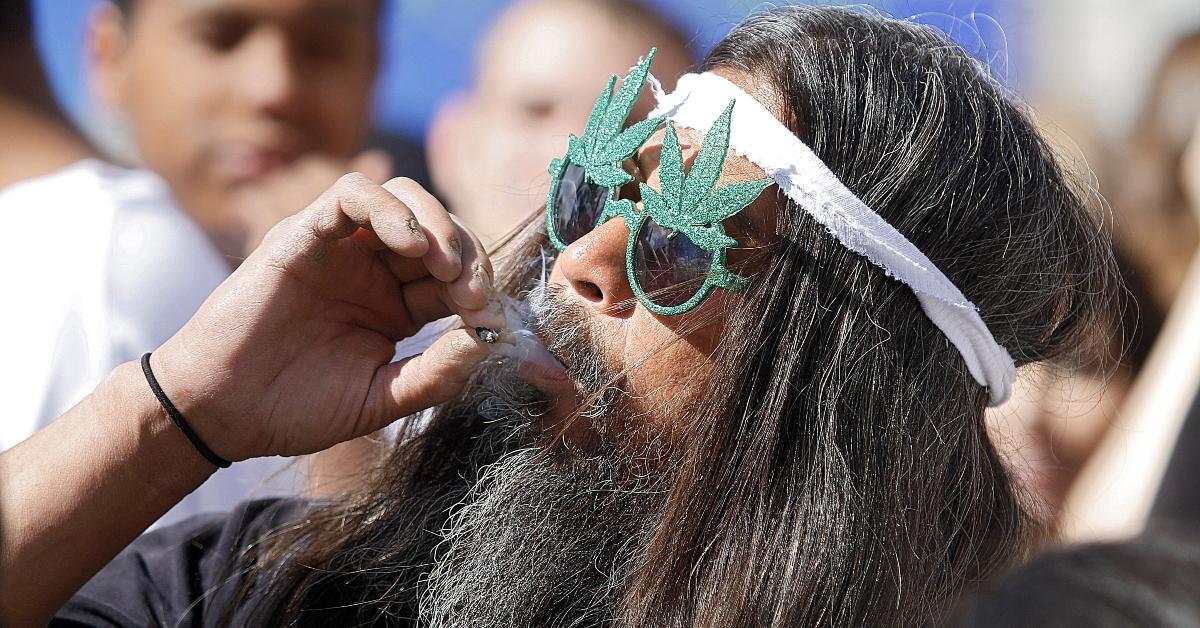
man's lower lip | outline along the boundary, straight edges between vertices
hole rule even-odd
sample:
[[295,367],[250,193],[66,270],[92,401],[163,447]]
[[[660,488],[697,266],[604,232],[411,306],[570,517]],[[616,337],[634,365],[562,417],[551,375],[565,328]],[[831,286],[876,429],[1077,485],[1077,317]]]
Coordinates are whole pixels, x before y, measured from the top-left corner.
[[530,384],[544,392],[560,396],[574,394],[575,390],[574,382],[564,373],[526,362],[520,362],[517,373]]

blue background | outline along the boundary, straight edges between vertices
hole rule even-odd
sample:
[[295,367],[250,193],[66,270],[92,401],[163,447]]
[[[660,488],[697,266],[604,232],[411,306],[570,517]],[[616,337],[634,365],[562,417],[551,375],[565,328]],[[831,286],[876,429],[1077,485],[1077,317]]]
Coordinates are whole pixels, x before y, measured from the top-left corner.
[[[475,44],[510,0],[387,0],[381,27],[384,38],[383,62],[375,100],[376,124],[384,130],[422,139],[431,113],[443,97],[469,85]],[[988,63],[1001,81],[1015,88],[1020,88],[1021,44],[1028,23],[1022,0],[893,0],[864,3],[895,17],[911,18],[939,27],[973,54]],[[55,91],[70,115],[77,120],[86,119],[90,106],[85,57],[86,26],[90,15],[100,0],[34,0],[38,38]],[[747,13],[787,2],[766,3],[747,0],[646,0],[649,4],[682,29],[698,55],[702,55]]]

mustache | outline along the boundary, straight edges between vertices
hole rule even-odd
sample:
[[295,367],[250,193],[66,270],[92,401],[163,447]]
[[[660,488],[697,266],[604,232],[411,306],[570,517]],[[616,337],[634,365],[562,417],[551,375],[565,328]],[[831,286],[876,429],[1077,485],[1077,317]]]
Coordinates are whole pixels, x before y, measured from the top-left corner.
[[547,349],[565,366],[567,373],[578,385],[586,400],[580,414],[591,420],[599,419],[613,409],[618,400],[625,394],[624,375],[622,367],[612,361],[603,350],[587,314],[579,304],[565,296],[563,287],[541,282],[531,292],[528,299],[532,329],[545,341]]

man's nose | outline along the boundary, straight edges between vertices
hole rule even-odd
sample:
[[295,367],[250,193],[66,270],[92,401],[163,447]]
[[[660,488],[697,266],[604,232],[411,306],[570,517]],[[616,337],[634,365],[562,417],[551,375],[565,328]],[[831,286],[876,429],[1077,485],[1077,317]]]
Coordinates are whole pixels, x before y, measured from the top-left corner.
[[634,297],[627,278],[625,255],[629,231],[622,218],[612,218],[570,245],[560,254],[557,263],[572,291],[592,307],[608,314],[616,314],[620,305],[627,305]]
[[290,108],[296,100],[300,77],[285,35],[279,32],[267,31],[258,34],[246,43],[241,55],[240,91],[250,106],[256,109],[280,113]]

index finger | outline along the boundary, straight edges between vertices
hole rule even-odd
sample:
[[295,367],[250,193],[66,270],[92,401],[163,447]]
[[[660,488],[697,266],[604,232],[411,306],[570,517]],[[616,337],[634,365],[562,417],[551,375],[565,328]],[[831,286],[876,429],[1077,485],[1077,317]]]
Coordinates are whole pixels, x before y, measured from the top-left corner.
[[445,282],[455,281],[463,271],[463,238],[457,225],[452,221],[448,212],[436,198],[413,180],[406,178],[395,178],[383,184],[383,188],[394,195],[406,205],[418,220],[431,246],[423,258],[430,274]]
[[305,210],[303,221],[318,240],[331,243],[348,237],[359,227],[373,231],[382,243],[393,252],[407,258],[422,257],[429,249],[429,243],[417,219],[409,208],[398,198],[360,173],[350,173],[343,176]]

